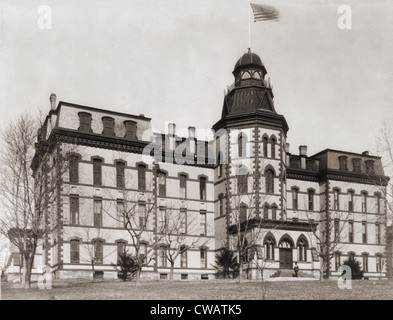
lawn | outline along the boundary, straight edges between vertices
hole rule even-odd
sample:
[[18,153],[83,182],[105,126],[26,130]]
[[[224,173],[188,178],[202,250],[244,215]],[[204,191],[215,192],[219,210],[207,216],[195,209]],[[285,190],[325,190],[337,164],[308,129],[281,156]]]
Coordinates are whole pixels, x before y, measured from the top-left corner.
[[[7,300],[30,299],[37,299],[42,300],[55,299],[66,300],[70,299],[85,300],[105,299],[158,300],[179,300],[183,299],[190,300],[261,300],[263,289],[261,282],[253,281],[245,281],[240,284],[233,281],[216,280],[208,281],[169,282],[159,281],[143,281],[140,287],[135,287],[134,282],[122,282],[118,280],[110,280],[95,282],[83,279],[74,279],[72,280],[54,280],[51,290],[40,290],[35,283],[32,288],[28,290],[21,288],[19,284],[7,283],[2,282],[1,299]],[[276,300],[280,299],[342,299],[346,300],[357,299],[393,299],[393,283],[384,280],[380,281],[360,280],[352,281],[352,289],[343,290],[338,288],[337,281],[330,280],[326,281],[295,281],[265,282],[267,295],[266,299]]]

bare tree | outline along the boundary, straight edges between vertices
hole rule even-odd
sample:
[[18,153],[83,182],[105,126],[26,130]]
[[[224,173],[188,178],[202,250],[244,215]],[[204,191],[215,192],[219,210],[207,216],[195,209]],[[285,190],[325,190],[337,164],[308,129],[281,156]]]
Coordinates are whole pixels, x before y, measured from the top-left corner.
[[162,235],[161,242],[164,246],[161,250],[164,250],[166,259],[170,264],[170,281],[173,281],[174,268],[175,262],[180,255],[186,254],[189,249],[203,246],[208,243],[209,239],[205,237],[212,234],[212,230],[209,229],[210,224],[204,224],[204,230],[201,229],[197,219],[190,218],[190,215],[186,215],[186,208],[173,209],[174,205],[172,202],[169,209],[165,210],[159,211],[158,216],[158,222],[157,230],[158,234]]
[[24,273],[23,281],[26,288],[30,287],[32,269],[37,248],[47,232],[47,227],[45,221],[48,209],[56,200],[56,193],[61,182],[61,177],[67,168],[67,164],[56,160],[58,153],[55,143],[45,139],[40,131],[37,136],[38,129],[42,127],[40,121],[28,114],[24,114],[6,128],[2,133],[3,148],[1,166],[1,180],[0,195],[3,212],[0,222],[1,233],[5,235],[18,249],[23,259]]

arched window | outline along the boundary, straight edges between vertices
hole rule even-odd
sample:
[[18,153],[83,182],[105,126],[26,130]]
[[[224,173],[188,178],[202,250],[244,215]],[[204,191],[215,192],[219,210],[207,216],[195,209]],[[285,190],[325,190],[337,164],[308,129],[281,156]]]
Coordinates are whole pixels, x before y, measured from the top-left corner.
[[238,194],[247,194],[248,192],[248,168],[242,165],[238,170],[237,173],[238,190]]
[[115,136],[114,127],[114,119],[110,117],[102,117],[103,125],[103,130],[102,134],[111,136]]
[[246,146],[247,140],[246,136],[242,133],[238,136],[238,156],[241,157],[245,157],[246,155]]
[[70,249],[71,263],[79,263],[80,261],[80,241],[76,239],[70,241]]
[[146,189],[146,166],[143,164],[139,164],[138,167],[138,190],[141,191],[145,191]]
[[102,184],[102,160],[98,158],[94,158],[96,159],[93,159],[93,184],[97,186],[101,186]]
[[268,157],[268,139],[267,137],[263,137],[263,155],[264,157]]
[[261,79],[261,75],[260,72],[256,71],[254,71],[253,74],[253,78],[256,79],[260,80]]
[[276,220],[277,218],[277,213],[276,215],[277,209],[276,205],[273,205],[272,208],[272,220]]
[[264,210],[264,219],[268,219],[269,217],[269,206],[266,204],[265,203]]
[[247,219],[247,206],[245,204],[241,204],[239,210],[239,222],[241,223],[246,221]]
[[101,240],[93,240],[94,254],[94,259],[96,264],[102,264],[103,262],[103,241]]
[[125,189],[125,163],[122,161],[117,161],[116,164],[116,174],[117,188],[123,189],[124,187]]
[[249,72],[247,71],[246,71],[242,74],[241,79],[247,79],[251,78],[251,76]]
[[218,164],[218,176],[219,178],[222,177],[223,173],[223,168],[221,151],[220,153],[219,151],[217,160]]
[[284,239],[284,240],[281,241],[279,247],[282,248],[292,248],[292,247],[289,241]]
[[307,243],[305,239],[303,238],[301,238],[298,242],[298,246],[297,244],[298,250],[298,261],[307,261]]
[[275,158],[275,152],[276,142],[276,138],[273,136],[270,141],[271,143],[271,158]]
[[265,259],[268,260],[274,260],[274,242],[272,238],[271,237],[267,237],[264,242],[265,255]]
[[266,191],[267,194],[274,194],[274,173],[272,169],[267,169],[265,173],[265,177]]

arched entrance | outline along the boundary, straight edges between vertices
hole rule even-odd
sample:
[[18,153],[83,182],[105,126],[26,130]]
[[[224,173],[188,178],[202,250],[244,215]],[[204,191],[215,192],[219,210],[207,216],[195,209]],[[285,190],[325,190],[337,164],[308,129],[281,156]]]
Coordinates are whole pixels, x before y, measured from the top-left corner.
[[280,269],[292,269],[292,245],[289,239],[283,239],[280,241],[279,248],[279,253]]

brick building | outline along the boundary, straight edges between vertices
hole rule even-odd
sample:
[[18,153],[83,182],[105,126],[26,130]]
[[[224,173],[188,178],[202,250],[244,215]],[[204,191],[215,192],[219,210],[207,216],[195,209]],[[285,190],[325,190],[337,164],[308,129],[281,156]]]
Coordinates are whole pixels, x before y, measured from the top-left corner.
[[[248,278],[260,278],[259,270],[262,265],[266,276],[277,274],[277,270],[292,270],[295,261],[303,273],[319,278],[321,267],[332,276],[338,276],[338,266],[347,258],[359,258],[367,277],[386,276],[383,262],[386,210],[384,197],[386,182],[380,158],[365,152],[361,154],[327,149],[310,156],[306,146],[299,146],[299,154],[290,154],[287,139],[288,125],[284,116],[276,112],[272,87],[266,77],[267,71],[259,56],[249,50],[237,62],[233,71],[235,80],[225,95],[221,118],[213,125],[214,139],[207,141],[196,140],[196,128],[188,127],[188,137],[178,137],[175,124],[170,124],[166,134],[154,134],[150,124],[150,118],[57,101],[53,93],[50,98],[51,109],[39,134],[36,157],[33,166],[35,174],[43,174],[42,169],[45,162],[69,163],[69,169],[64,173],[53,206],[48,209],[46,222],[50,230],[43,243],[42,263],[49,266],[56,277],[77,277],[91,274],[89,246],[94,243],[96,272],[103,272],[105,278],[116,277],[116,272],[112,264],[116,262],[118,253],[126,248],[135,254],[136,247],[118,215],[123,202],[133,203],[138,222],[131,226],[136,231],[143,223],[143,235],[138,239],[144,245],[136,251],[150,256],[149,263],[142,271],[142,277],[166,278],[170,272],[170,264],[165,253],[174,246],[186,248],[174,260],[174,279],[214,278],[214,254],[220,247],[228,246],[235,250],[238,236],[244,237],[253,243],[243,264]],[[173,238],[170,243],[160,236],[160,225],[172,216],[181,222],[181,237]],[[322,242],[328,239],[333,259],[325,266],[319,256]],[[48,180],[57,172],[48,172]]]

